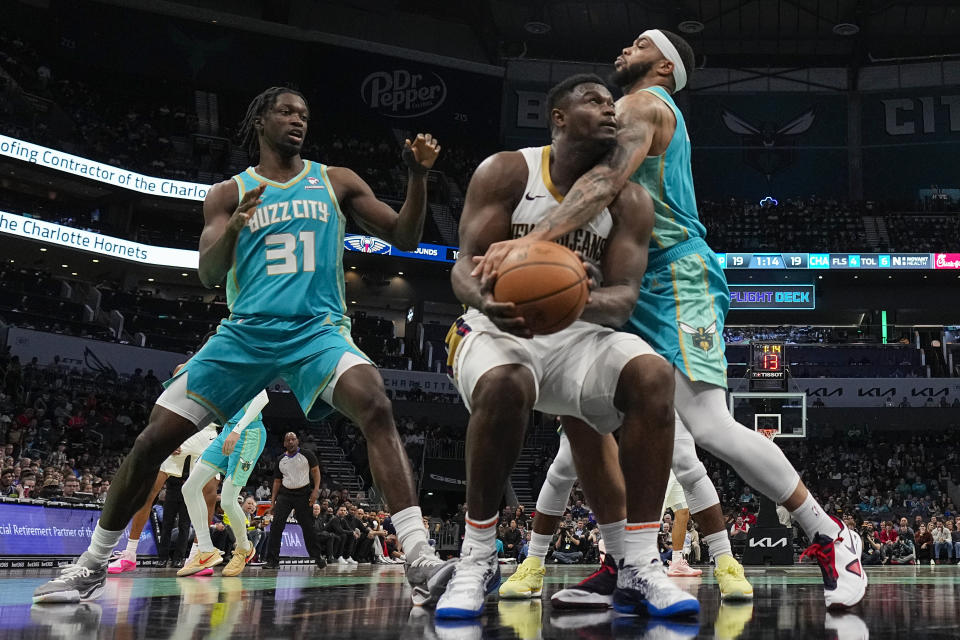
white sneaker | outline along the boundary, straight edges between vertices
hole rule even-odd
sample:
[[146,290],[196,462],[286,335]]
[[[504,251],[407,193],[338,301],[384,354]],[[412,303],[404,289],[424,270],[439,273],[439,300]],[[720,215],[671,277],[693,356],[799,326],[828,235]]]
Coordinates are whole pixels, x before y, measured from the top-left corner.
[[836,638],[841,638],[845,640],[869,640],[870,635],[868,628],[863,620],[854,614],[850,613],[832,613],[828,611],[826,614],[824,626],[825,630],[836,631]]
[[124,551],[112,557],[108,567],[107,573],[112,575],[135,570],[136,568],[136,554],[130,553]]
[[349,557],[345,559],[347,563],[353,566],[355,566],[359,564],[357,560],[356,560],[351,557]]
[[640,565],[630,565],[621,560],[617,580],[617,588],[613,596],[613,606],[616,611],[630,615],[648,614],[654,617],[679,617],[697,615],[701,609],[696,598],[680,588],[668,578],[659,558],[651,558],[648,563]]
[[681,558],[676,561],[671,561],[667,573],[668,577],[697,577],[702,575],[702,570],[691,567],[685,558]]
[[832,539],[823,534],[817,534],[812,543],[801,555],[801,559],[808,555],[814,557],[820,566],[824,584],[825,602],[829,610],[843,610],[854,606],[862,600],[868,583],[868,579],[860,561],[862,550],[862,541],[859,535],[851,531],[837,518],[829,516],[840,528],[839,533]]
[[463,547],[461,556],[455,566],[454,572],[437,604],[436,615],[437,619],[472,619],[480,616],[483,610],[486,596],[499,587],[501,578],[498,560],[495,550],[483,550],[466,542]]
[[341,556],[336,560],[335,564],[341,566],[349,566],[350,563],[343,557]]
[[932,558],[930,561],[930,564],[931,566],[935,566],[935,562]]

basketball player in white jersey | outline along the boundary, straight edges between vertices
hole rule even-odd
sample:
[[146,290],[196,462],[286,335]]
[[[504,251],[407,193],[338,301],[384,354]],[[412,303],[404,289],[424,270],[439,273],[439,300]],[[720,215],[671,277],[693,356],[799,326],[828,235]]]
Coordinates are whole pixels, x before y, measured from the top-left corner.
[[[565,201],[548,213],[527,237],[493,244],[474,271],[489,288],[503,257],[528,242],[552,240],[583,226],[604,210],[630,181],[647,187],[655,203],[655,244],[650,251],[650,264],[636,310],[624,330],[637,333],[658,349],[675,366],[676,410],[698,445],[732,466],[747,483],[787,509],[812,542],[806,553],[821,565],[826,608],[840,610],[854,606],[863,598],[868,582],[860,560],[862,541],[839,520],[827,514],[808,490],[779,447],[755,431],[736,422],[726,407],[726,361],[723,355],[722,328],[729,305],[729,292],[723,271],[704,239],[706,230],[699,221],[691,165],[691,144],[683,115],[672,96],[683,89],[694,70],[694,53],[684,38],[665,30],[649,29],[623,48],[616,60],[613,81],[623,88],[624,96],[617,102],[618,142],[608,155],[572,185]],[[711,484],[695,454],[673,460],[674,469],[696,514],[691,489]],[[727,538],[713,518],[709,525],[700,521],[708,545]],[[706,340],[695,340],[701,331]],[[688,327],[699,327],[692,335]]]
[[[106,572],[112,575],[136,570],[137,549],[143,529],[148,522],[154,501],[169,477],[182,478],[187,459],[190,459],[191,471],[207,448],[218,436],[218,429],[216,423],[211,423],[188,438],[177,450],[162,462],[153,486],[144,503],[131,520],[130,533],[126,548],[113,556]],[[208,521],[215,508],[219,478],[219,474],[203,486],[203,499],[206,504]],[[181,364],[175,370],[175,374],[185,365]],[[212,570],[202,575],[212,575]],[[208,334],[201,345],[205,344]]]
[[667,579],[656,550],[660,510],[666,485],[673,441],[672,373],[642,339],[605,327],[620,326],[634,304],[645,268],[653,215],[649,194],[633,185],[623,190],[606,211],[558,242],[581,252],[583,259],[601,268],[605,286],[594,289],[580,319],[563,331],[534,338],[513,303],[495,303],[490,287],[481,288],[479,279],[470,275],[474,256],[482,255],[493,242],[523,235],[562,199],[570,185],[609,148],[616,130],[612,96],[597,76],[574,76],[555,86],[548,95],[552,146],[496,154],[480,164],[469,186],[460,226],[461,252],[452,274],[453,291],[468,308],[448,335],[452,375],[471,414],[467,435],[467,514],[463,548],[453,576],[437,605],[437,618],[474,618],[482,613],[485,595],[498,587],[500,579],[495,544],[498,509],[506,479],[519,454],[530,409],[578,417],[602,435],[621,428],[620,447],[626,484],[626,522],[620,574],[630,577],[617,592],[621,611],[664,617],[692,615],[699,611],[699,602]]
[[[154,501],[169,477],[182,478],[187,459],[190,458],[191,472],[205,450],[218,436],[217,424],[211,423],[186,440],[173,454],[163,461],[150,493],[140,510],[136,513],[131,521],[130,536],[125,549],[112,558],[107,570],[108,574],[117,574],[135,570],[138,544],[144,527],[148,522]],[[216,503],[219,474],[203,486],[203,499],[206,504],[208,521]],[[212,575],[212,570],[203,575]]]

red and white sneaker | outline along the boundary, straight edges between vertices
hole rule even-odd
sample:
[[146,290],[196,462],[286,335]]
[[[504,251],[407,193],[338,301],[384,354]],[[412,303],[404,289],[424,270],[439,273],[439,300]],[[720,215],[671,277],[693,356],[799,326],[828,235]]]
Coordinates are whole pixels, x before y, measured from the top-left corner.
[[112,575],[135,570],[136,568],[136,556],[123,551],[116,555],[111,561],[108,566],[107,573]]
[[862,600],[868,583],[868,579],[861,563],[862,541],[859,535],[849,530],[840,520],[832,516],[832,520],[841,528],[834,540],[819,532],[809,547],[801,554],[800,560],[809,555],[817,560],[823,576],[825,599],[828,610],[843,610],[854,606]]
[[682,558],[676,561],[671,561],[667,573],[668,577],[697,577],[702,575],[702,570],[691,567],[685,558]]
[[554,609],[605,609],[612,606],[614,592],[617,586],[618,567],[612,555],[605,554],[604,560],[599,569],[573,587],[560,590],[552,596],[551,603]]
[[192,574],[195,577],[205,577],[214,575],[214,570],[211,568],[207,568],[201,570],[196,573]]

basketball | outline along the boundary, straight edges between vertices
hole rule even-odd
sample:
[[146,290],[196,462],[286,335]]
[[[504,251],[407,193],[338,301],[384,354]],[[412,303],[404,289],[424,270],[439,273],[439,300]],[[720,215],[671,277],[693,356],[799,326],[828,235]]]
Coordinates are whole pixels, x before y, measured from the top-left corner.
[[512,302],[516,304],[532,332],[540,335],[554,333],[564,329],[580,317],[588,297],[588,278],[580,259],[569,249],[553,242],[540,241],[513,251],[502,262],[494,289],[494,299],[499,302]]

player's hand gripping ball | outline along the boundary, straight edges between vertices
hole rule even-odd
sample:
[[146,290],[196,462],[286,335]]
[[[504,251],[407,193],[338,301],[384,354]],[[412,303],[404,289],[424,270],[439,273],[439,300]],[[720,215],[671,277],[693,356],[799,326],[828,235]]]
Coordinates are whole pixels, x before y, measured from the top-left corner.
[[493,294],[496,302],[513,302],[532,333],[541,335],[554,333],[566,328],[579,318],[589,297],[588,277],[581,261],[572,251],[554,242],[540,241],[516,248],[504,259],[499,268]]

